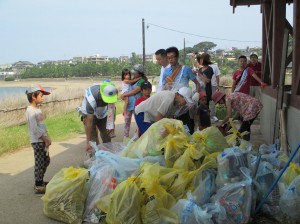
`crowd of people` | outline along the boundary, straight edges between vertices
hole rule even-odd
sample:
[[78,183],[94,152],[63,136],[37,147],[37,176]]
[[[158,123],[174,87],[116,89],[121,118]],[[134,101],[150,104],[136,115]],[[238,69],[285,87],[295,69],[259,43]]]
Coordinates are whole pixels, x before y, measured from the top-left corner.
[[[165,49],[160,49],[155,52],[157,62],[161,67],[159,79],[155,94],[151,95],[152,87],[145,74],[143,66],[139,64],[134,66],[132,70],[125,68],[121,71],[122,90],[119,96],[124,102],[124,137],[129,137],[131,121],[133,115],[138,127],[138,135],[141,136],[154,123],[164,118],[172,118],[181,120],[190,134],[197,130],[202,130],[211,126],[211,122],[219,122],[215,125],[220,128],[228,122],[229,118],[233,118],[233,109],[236,113],[235,117],[241,120],[240,132],[248,130],[248,134],[244,136],[245,140],[250,140],[250,127],[262,108],[259,86],[264,87],[265,83],[261,81],[261,66],[255,53],[250,55],[251,61],[248,65],[246,56],[240,56],[238,60],[239,69],[233,75],[232,93],[226,94],[219,90],[220,71],[217,65],[212,63],[210,55],[206,53],[200,54],[193,54],[197,61],[197,65],[192,67],[179,64],[179,51],[175,46]],[[118,90],[113,82],[107,80],[100,84],[93,85],[86,89],[84,98],[79,109],[85,129],[86,137],[86,151],[91,151],[90,141],[94,141],[99,145],[98,131],[103,143],[111,142],[111,138],[115,137],[114,124],[116,112],[115,105],[118,99]],[[44,182],[43,177],[50,162],[50,158],[47,152],[48,148],[51,144],[41,111],[38,106],[43,100],[43,95],[51,94],[44,90],[42,86],[36,85],[26,91],[27,97],[30,104],[25,112],[29,125],[30,141],[34,150],[35,164],[35,179],[34,192],[39,193],[44,193],[47,182]],[[224,119],[220,123],[216,117],[216,104],[225,104],[227,113]],[[191,80],[195,88],[190,88],[189,84]]]

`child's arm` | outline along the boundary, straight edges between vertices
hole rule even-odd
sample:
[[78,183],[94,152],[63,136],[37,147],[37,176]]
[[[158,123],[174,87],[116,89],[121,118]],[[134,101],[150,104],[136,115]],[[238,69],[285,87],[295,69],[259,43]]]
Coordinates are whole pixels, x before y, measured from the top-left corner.
[[41,138],[45,143],[46,147],[49,147],[52,143],[52,142],[49,136],[46,136],[42,135]]
[[136,78],[132,80],[123,80],[124,83],[128,84],[132,84],[136,82],[140,79],[142,78],[140,77],[138,78]]

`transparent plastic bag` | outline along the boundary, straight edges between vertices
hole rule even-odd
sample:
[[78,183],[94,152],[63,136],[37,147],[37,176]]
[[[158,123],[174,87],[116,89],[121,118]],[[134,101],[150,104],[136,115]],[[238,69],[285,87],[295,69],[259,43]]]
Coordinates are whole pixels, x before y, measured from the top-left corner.
[[244,180],[240,182],[226,184],[225,186],[219,189],[213,199],[214,202],[219,204],[225,208],[227,216],[226,223],[248,223],[250,218],[251,207],[252,197],[252,191],[251,184],[252,180],[250,176],[250,170],[244,167],[240,167],[241,171],[244,175]]
[[201,172],[197,173],[193,179],[192,186],[194,190],[191,193],[194,199],[195,203],[199,205],[200,206],[205,204],[209,202],[212,195],[215,191],[216,190],[215,181],[216,173],[212,170],[204,170]]
[[283,212],[288,215],[291,219],[297,223],[300,222],[300,212],[299,214],[300,208],[300,175],[296,177],[285,191],[281,197],[280,200],[280,207]]
[[92,174],[88,183],[89,185],[89,190],[85,205],[84,220],[85,222],[99,223],[101,212],[97,207],[96,202],[101,198],[106,195],[111,194],[116,187],[117,183],[118,184],[115,173],[115,169],[109,164],[104,162],[102,166],[98,166],[96,170]]
[[54,176],[48,184],[46,188],[46,192],[42,199],[44,206],[43,210],[45,215],[51,218],[67,223],[77,224],[81,224],[82,220],[85,202],[87,195],[87,187],[86,183],[89,177],[87,169],[70,167],[68,168],[63,168],[56,174]]
[[213,223],[212,219],[211,221],[212,215],[208,214],[207,211],[201,209],[195,202],[190,192],[188,192],[187,197],[187,199],[179,199],[177,203],[170,210],[179,215],[179,223],[182,224],[190,223],[201,224],[213,224]]
[[240,168],[241,167],[247,167],[248,169],[249,165],[248,152],[237,147],[231,147],[233,148],[228,148],[224,150],[224,152],[218,155],[218,167],[217,184],[218,186],[222,186],[227,183],[232,183],[241,181],[244,177],[243,173],[241,173]]

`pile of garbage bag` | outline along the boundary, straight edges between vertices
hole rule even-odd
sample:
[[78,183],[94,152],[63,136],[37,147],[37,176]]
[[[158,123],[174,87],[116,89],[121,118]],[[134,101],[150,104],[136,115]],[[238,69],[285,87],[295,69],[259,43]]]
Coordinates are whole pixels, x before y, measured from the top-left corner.
[[[56,174],[47,186],[46,193],[42,198],[44,205],[44,214],[54,219],[68,223],[137,223],[167,223],[171,224],[180,223],[248,223],[253,217],[255,208],[270,188],[286,161],[286,157],[273,146],[262,145],[257,153],[253,150],[251,144],[240,139],[242,135],[235,130],[231,131],[230,137],[225,138],[216,127],[210,127],[201,131],[197,131],[192,135],[187,134],[181,121],[170,119],[164,119],[153,124],[138,140],[127,143],[105,143],[98,145],[91,143],[94,150],[85,164],[87,168],[64,168]],[[286,171],[283,177],[276,185],[260,211],[279,220],[291,219],[300,221],[298,210],[300,199],[300,169],[297,163],[292,163]]]

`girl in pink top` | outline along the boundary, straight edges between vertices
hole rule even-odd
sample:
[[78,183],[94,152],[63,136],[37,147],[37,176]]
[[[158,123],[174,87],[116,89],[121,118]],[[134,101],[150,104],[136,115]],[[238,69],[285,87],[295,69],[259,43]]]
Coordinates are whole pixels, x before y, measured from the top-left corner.
[[241,133],[248,130],[249,134],[248,135],[244,135],[242,139],[249,141],[250,139],[250,128],[253,122],[258,115],[262,109],[262,105],[260,101],[255,98],[243,93],[237,92],[229,94],[226,95],[226,94],[218,91],[213,94],[212,98],[215,103],[225,104],[227,113],[226,117],[216,126],[220,127],[223,126],[232,116],[232,110],[236,111],[240,117],[242,123],[240,128],[239,131]]

